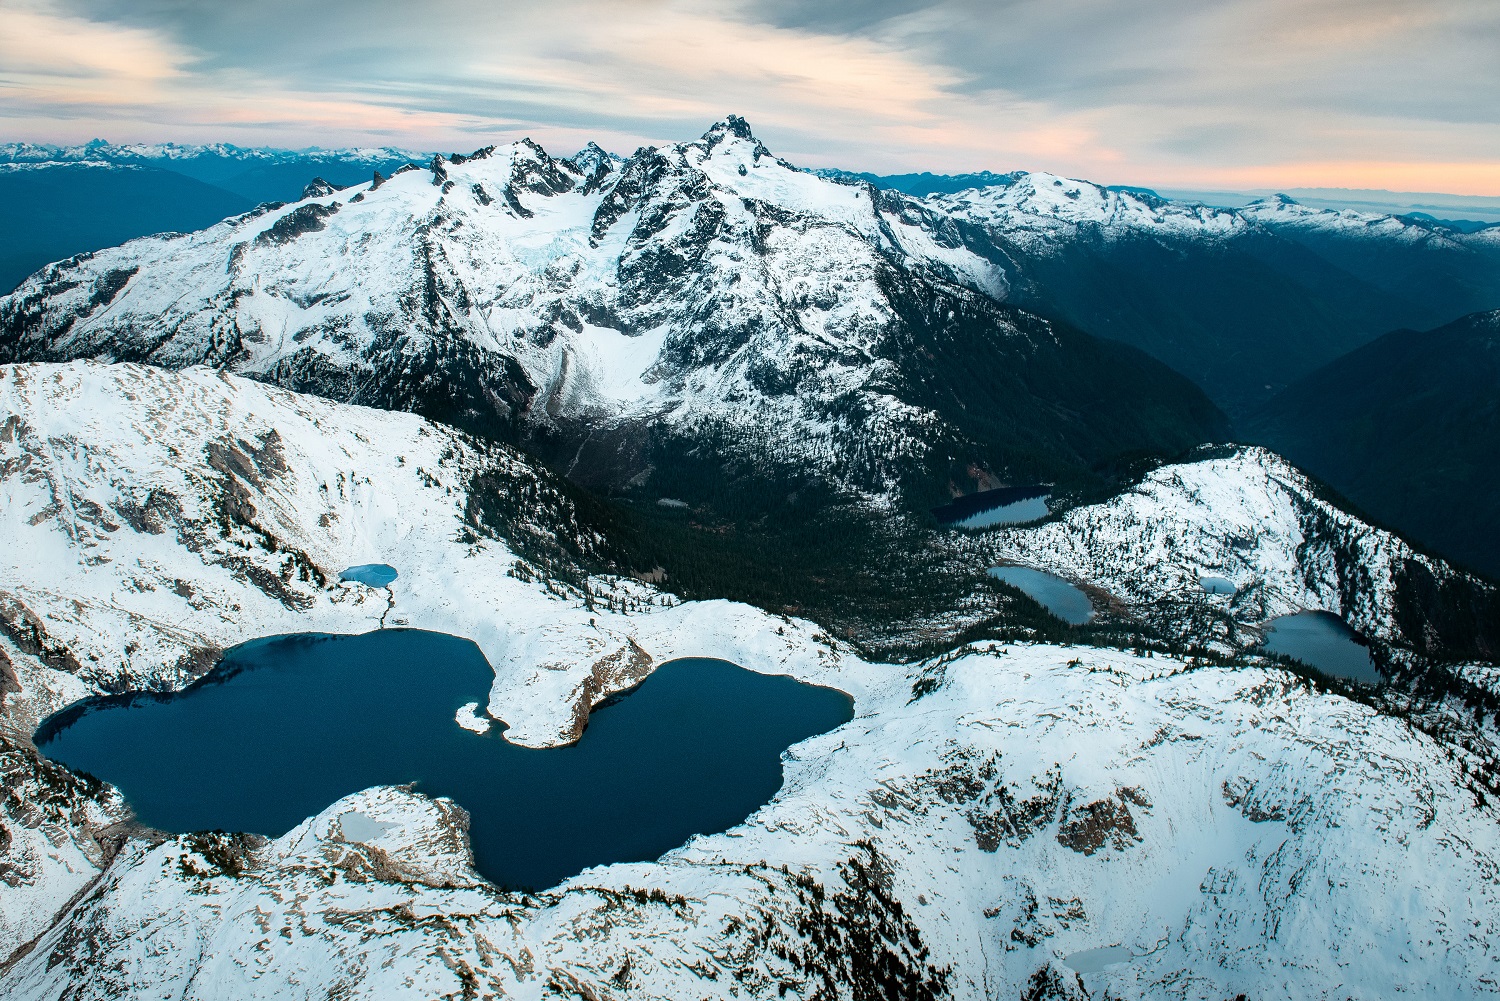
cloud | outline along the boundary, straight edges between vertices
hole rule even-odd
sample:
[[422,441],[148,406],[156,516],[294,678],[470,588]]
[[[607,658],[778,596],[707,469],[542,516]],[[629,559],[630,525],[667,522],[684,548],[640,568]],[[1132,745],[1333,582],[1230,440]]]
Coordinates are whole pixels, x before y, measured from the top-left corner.
[[1444,189],[1500,195],[1500,5],[1487,0],[1219,0],[822,0],[553,0],[549,2],[327,0],[315,8],[290,0],[36,0],[0,9],[0,85],[13,128],[60,137],[87,128],[118,138],[207,138],[302,145],[378,141],[451,148],[528,134],[566,149],[592,138],[625,152],[644,142],[684,138],[730,111],[746,114],[772,147],[802,162],[877,170],[1042,168],[1115,182],[1189,186],[1254,176],[1271,186],[1304,186],[1331,177],[1422,177]]
[[191,60],[187,54],[153,31],[100,24],[81,17],[61,15],[36,4],[0,6],[0,86],[12,95],[22,97],[42,95],[58,105],[102,103],[119,105],[135,102],[157,102],[164,97],[163,83],[185,75],[184,65]]

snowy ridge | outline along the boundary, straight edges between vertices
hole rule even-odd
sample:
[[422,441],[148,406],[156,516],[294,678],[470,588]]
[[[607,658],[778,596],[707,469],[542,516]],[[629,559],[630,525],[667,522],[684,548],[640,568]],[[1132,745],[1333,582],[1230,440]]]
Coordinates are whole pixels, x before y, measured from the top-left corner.
[[[534,523],[507,525],[513,535],[576,533],[585,549],[597,542],[545,475],[508,448],[483,444],[410,415],[343,406],[203,369],[174,373],[136,365],[72,364],[4,366],[0,392],[8,417],[0,433],[5,548],[0,609],[21,690],[6,712],[25,726],[86,692],[180,688],[209,668],[224,647],[257,636],[303,631],[360,632],[387,624],[442,630],[474,639],[498,671],[492,709],[509,693],[538,685],[548,691],[529,717],[506,710],[509,740],[543,746],[575,737],[583,713],[639,667],[695,651],[705,634],[749,663],[832,656],[806,643],[812,627],[795,626],[770,643],[756,626],[765,616],[711,602],[682,605],[629,578],[594,578],[591,589],[601,607],[585,609],[578,589],[554,585],[538,599],[545,575],[469,516],[470,493],[481,473],[487,488],[514,492]],[[399,569],[401,583],[385,591],[337,581],[340,569],[384,561]],[[541,620],[517,619],[515,603],[536,605]]]
[[1251,234],[1328,235],[1437,246],[1449,249],[1494,245],[1500,237],[1500,226],[1469,233],[1439,223],[1406,216],[1361,211],[1314,208],[1284,195],[1259,200],[1240,208],[1219,208],[1042,172],[1018,171],[1006,176],[1006,183],[923,197],[900,196],[927,214],[932,227],[942,228],[944,220],[981,227],[990,233],[1040,254],[1086,235],[1107,240],[1141,236],[1212,241],[1230,240]]
[[[648,997],[1012,996],[1039,979],[1077,983],[1063,959],[1080,950],[1120,944],[1138,958],[1081,981],[1112,996],[1384,998],[1393,991],[1451,998],[1497,993],[1500,822],[1461,787],[1449,749],[1397,720],[1264,669],[1187,669],[1175,660],[1084,648],[986,645],[913,667],[869,664],[836,649],[813,626],[723,602],[675,604],[635,581],[593,578],[593,608],[576,588],[506,574],[520,561],[510,545],[465,516],[475,479],[528,496],[539,525],[507,525],[516,540],[530,527],[565,533],[571,510],[520,456],[411,416],[335,404],[208,371],[78,363],[0,368],[0,507],[5,661],[15,678],[3,703],[6,776],[29,770],[3,808],[3,953],[51,925],[48,909],[78,896],[64,917],[0,970],[0,992],[14,999],[169,994],[183,998],[431,995]],[[349,795],[276,842],[224,833],[162,838],[111,827],[123,810],[112,790],[86,787],[34,756],[25,739],[38,714],[81,695],[127,684],[179,688],[221,647],[268,632],[375,629],[382,619],[474,637],[497,672],[487,712],[512,724],[509,737],[540,746],[573,739],[588,705],[673,656],[706,654],[844,689],[857,700],[854,721],[788,751],[783,791],[738,829],[694,840],[655,863],[600,867],[538,894],[502,893],[473,873],[460,806],[387,787]],[[1251,494],[1270,463],[1249,454],[1236,463],[1199,463],[1203,489]],[[380,560],[403,573],[389,593],[332,582],[341,566]]]
[[[137,164],[117,164],[102,160],[90,159],[83,159],[67,163],[70,168],[77,168],[118,171],[123,170],[143,170],[145,165]],[[45,161],[33,162],[24,161],[20,162],[0,162],[0,174],[21,173],[36,171],[43,171],[56,166],[55,162]]]
[[1043,172],[1020,172],[1008,175],[1010,183],[914,199],[938,217],[978,225],[1039,251],[1050,244],[1075,238],[1084,228],[1107,238],[1142,232],[1206,239],[1224,239],[1243,234],[1253,223],[1238,211],[1164,199]]
[[[1271,618],[1304,610],[1324,610],[1339,615],[1366,636],[1405,648],[1425,651],[1423,636],[1412,636],[1400,621],[1397,593],[1402,575],[1421,574],[1440,587],[1451,581],[1491,594],[1494,588],[1414,549],[1399,537],[1368,525],[1322,498],[1311,482],[1286,460],[1263,448],[1244,447],[1218,458],[1159,467],[1134,487],[1105,502],[1073,509],[1040,526],[997,530],[973,537],[972,545],[985,560],[1034,567],[1101,590],[1133,612],[1176,632],[1194,632],[1205,609],[1218,615],[1219,638],[1231,650],[1261,642],[1260,625]],[[1237,589],[1233,595],[1206,594],[1198,584],[1201,576],[1228,578]]]
[[1285,195],[1258,200],[1236,211],[1246,219],[1281,232],[1333,234],[1357,238],[1368,238],[1412,244],[1429,244],[1450,248],[1469,246],[1494,246],[1500,242],[1500,227],[1489,227],[1470,233],[1436,222],[1410,216],[1385,214],[1348,209],[1323,209],[1306,206]]

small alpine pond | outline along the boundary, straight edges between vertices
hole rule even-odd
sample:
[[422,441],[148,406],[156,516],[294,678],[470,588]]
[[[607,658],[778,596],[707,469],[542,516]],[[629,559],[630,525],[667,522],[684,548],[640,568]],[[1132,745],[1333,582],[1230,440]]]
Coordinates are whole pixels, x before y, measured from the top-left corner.
[[1080,974],[1089,974],[1101,972],[1108,967],[1122,963],[1129,963],[1135,958],[1130,949],[1117,945],[1082,950],[1065,956],[1064,963]]
[[1200,576],[1198,580],[1200,588],[1207,593],[1221,595],[1232,595],[1236,593],[1237,589],[1234,583],[1226,578],[1214,576]]
[[1012,566],[990,568],[990,575],[1024,592],[1054,615],[1071,625],[1080,625],[1089,622],[1093,615],[1092,605],[1084,592],[1075,586],[1052,574],[1029,568]]
[[1328,674],[1369,684],[1376,684],[1382,681],[1367,646],[1359,642],[1358,635],[1340,617],[1324,611],[1306,611],[1269,620],[1264,647],[1271,652],[1290,656]]
[[946,527],[975,529],[1031,522],[1047,517],[1049,513],[1047,502],[1050,496],[1050,488],[1039,485],[1031,486],[998,488],[960,497],[948,504],[932,509],[933,516]]
[[[776,794],[782,783],[781,753],[792,744],[837,727],[852,718],[852,700],[842,692],[747,670],[717,659],[682,659],[663,664],[634,689],[597,706],[581,739],[571,746],[538,750],[508,744],[497,725],[481,735],[458,725],[454,716],[466,703],[486,704],[494,675],[479,648],[469,640],[425,631],[388,629],[357,636],[308,634],[258,639],[229,650],[220,666],[185,691],[171,694],[137,693],[86,700],[56,714],[39,727],[34,741],[46,756],[117,785],[144,824],[174,832],[225,828],[277,837],[344,795],[377,785],[412,783],[424,794],[452,797],[471,814],[471,837],[478,871],[500,886],[544,888],[596,864],[652,860],[697,834],[717,833],[738,824]],[[345,818],[345,836],[356,840],[373,821]]]
[[340,573],[340,580],[364,584],[373,588],[386,588],[398,578],[398,571],[392,566],[385,564],[364,564],[349,567]]

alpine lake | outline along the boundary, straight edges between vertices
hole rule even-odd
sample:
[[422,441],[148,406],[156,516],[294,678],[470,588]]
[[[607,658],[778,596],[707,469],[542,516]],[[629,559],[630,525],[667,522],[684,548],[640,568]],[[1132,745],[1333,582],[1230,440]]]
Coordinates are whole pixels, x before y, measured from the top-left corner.
[[[1382,680],[1365,640],[1337,616],[1323,611],[1304,611],[1275,618],[1265,624],[1264,651],[1294,658],[1329,675],[1366,684],[1378,684]],[[1021,566],[1002,566],[989,569],[990,575],[1026,594],[1063,622],[1076,626],[1089,622],[1094,614],[1091,602],[1083,590],[1056,575]],[[1201,577],[1198,584],[1205,593],[1231,596],[1237,591],[1232,581],[1217,577]]]
[[1366,642],[1338,616],[1322,611],[1305,611],[1272,619],[1267,624],[1264,647],[1269,652],[1293,657],[1327,674],[1365,684],[1378,684],[1381,679]]
[[774,796],[782,784],[781,753],[797,742],[833,729],[852,718],[852,700],[840,691],[749,671],[718,659],[682,659],[664,663],[636,687],[595,707],[580,741],[562,748],[530,749],[507,743],[498,724],[482,734],[460,726],[455,717],[468,705],[485,706],[495,674],[476,644],[450,635],[408,629],[387,629],[356,636],[304,634],[254,640],[229,650],[219,666],[181,693],[129,693],[89,699],[52,716],[39,727],[34,741],[45,756],[117,785],[144,825],[175,833],[218,828],[278,837],[345,795],[374,786],[411,783],[423,794],[451,797],[469,812],[476,869],[498,886],[543,889],[596,864],[653,860],[697,835],[717,833],[737,825]]
[[990,567],[989,573],[992,577],[1020,590],[1062,621],[1070,625],[1081,625],[1090,621],[1094,614],[1091,602],[1081,589],[1057,576],[1040,570],[1017,566]]

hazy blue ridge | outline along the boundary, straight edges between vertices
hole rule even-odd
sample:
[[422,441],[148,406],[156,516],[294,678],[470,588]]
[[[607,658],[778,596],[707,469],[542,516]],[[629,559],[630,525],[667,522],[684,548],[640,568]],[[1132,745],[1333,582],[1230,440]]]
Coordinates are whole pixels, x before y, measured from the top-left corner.
[[1473,314],[1431,331],[1397,329],[1296,381],[1244,424],[1247,432],[1339,490],[1368,513],[1452,560],[1500,578],[1500,464],[1500,310]]
[[0,231],[7,235],[0,247],[0,287],[8,292],[32,273],[51,262],[116,245],[140,236],[169,231],[191,232],[253,207],[253,202],[245,197],[174,172],[149,168],[119,168],[70,163],[56,163],[0,172]]

